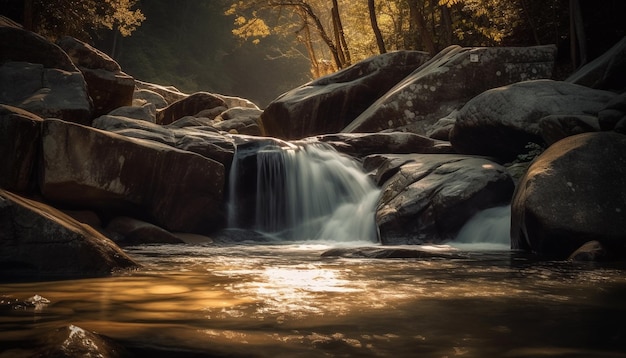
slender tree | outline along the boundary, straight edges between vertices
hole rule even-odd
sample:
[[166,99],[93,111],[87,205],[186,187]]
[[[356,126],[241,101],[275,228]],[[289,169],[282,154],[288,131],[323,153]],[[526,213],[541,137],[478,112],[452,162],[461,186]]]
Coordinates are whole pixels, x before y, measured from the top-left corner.
[[378,22],[376,13],[375,0],[368,0],[368,8],[371,26],[375,36],[378,49],[380,54],[386,53],[385,45],[381,31]]

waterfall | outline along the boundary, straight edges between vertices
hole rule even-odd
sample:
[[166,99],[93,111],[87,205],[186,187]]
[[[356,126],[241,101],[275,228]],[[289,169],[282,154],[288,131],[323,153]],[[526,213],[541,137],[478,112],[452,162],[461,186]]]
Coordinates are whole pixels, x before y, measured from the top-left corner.
[[475,215],[462,227],[452,245],[463,248],[486,249],[501,249],[508,250],[510,247],[510,227],[511,207],[509,206],[494,207],[481,211]]
[[[339,153],[328,145],[321,143],[310,143],[299,145],[281,142],[263,145],[255,151],[255,172],[243,173],[242,165],[245,156],[238,154],[231,169],[230,186],[229,224],[233,227],[246,227],[287,240],[367,241],[372,242],[377,241],[377,231],[374,219],[379,190],[356,162],[350,158]],[[246,185],[240,183],[245,175],[255,175],[254,181],[248,181],[247,188],[255,186],[254,192],[242,193],[246,189]],[[255,198],[246,200],[245,195]],[[240,219],[248,215],[249,220]]]

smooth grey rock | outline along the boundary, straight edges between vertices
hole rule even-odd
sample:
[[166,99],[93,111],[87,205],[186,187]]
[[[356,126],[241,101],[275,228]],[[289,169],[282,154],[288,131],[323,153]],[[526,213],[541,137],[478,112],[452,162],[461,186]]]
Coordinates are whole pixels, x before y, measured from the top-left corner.
[[62,69],[46,68],[43,64],[20,62],[5,62],[0,65],[0,103],[18,107],[44,118],[52,117],[83,124],[91,124],[92,105],[83,76],[78,70],[71,72]]
[[450,138],[453,147],[458,153],[491,156],[505,162],[514,160],[517,156],[526,152],[528,143],[544,144],[539,123],[542,118],[551,115],[595,115],[616,95],[612,92],[596,90],[562,81],[536,80],[517,83],[486,91],[469,101],[458,113]]
[[299,139],[320,134],[336,133],[350,123],[381,96],[414,70],[427,61],[430,56],[426,52],[410,51],[399,51],[371,57],[340,71],[317,79],[282,95],[267,106],[261,118],[267,135],[285,139]]
[[43,150],[40,186],[43,196],[54,203],[81,208],[97,209],[116,216],[124,215],[145,219],[167,230],[205,234],[220,228],[224,221],[224,196],[225,170],[222,164],[192,152],[184,151],[152,141],[125,137],[121,135],[57,120],[45,120],[42,129]]
[[396,128],[424,135],[430,131],[433,124],[439,119],[462,107],[470,99],[486,90],[525,80],[551,77],[556,53],[556,46],[473,48],[465,48],[454,45],[443,50],[392,88],[342,130],[344,132],[373,132]]
[[626,258],[626,232],[623,227],[626,220],[626,136],[611,132],[598,132],[581,134],[565,138],[550,147],[534,161],[517,187],[512,203],[512,224],[511,229],[512,247],[531,251],[544,256],[559,259],[565,259],[586,242],[596,240],[606,248],[608,256]]

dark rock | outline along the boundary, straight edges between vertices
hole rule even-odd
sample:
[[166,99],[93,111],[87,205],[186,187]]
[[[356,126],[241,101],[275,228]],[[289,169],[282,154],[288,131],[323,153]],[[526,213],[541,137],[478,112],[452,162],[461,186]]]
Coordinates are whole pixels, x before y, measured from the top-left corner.
[[429,132],[431,126],[439,119],[460,108],[470,99],[488,89],[526,80],[551,77],[556,51],[556,46],[483,48],[464,48],[457,46],[450,46],[442,51],[429,61],[417,69],[385,94],[346,127],[342,132],[375,132],[387,129],[399,128],[423,135]]
[[152,104],[146,104],[142,106],[125,106],[117,108],[112,111],[107,114],[113,116],[123,117],[155,123],[156,121],[156,107]]
[[117,73],[99,69],[93,70],[80,68],[88,85],[89,93],[94,103],[94,115],[96,116],[105,114],[119,107],[132,105],[133,94],[134,90],[134,79],[130,76],[122,72]]
[[138,265],[108,239],[90,227],[82,224],[56,209],[42,203],[21,197],[0,189],[0,274],[3,278],[30,277],[42,279],[51,279],[62,277],[107,275],[116,270],[134,268]]
[[167,107],[168,103],[163,96],[153,91],[145,89],[135,89],[133,96],[133,105],[136,105],[136,102],[142,105],[147,104],[151,104],[155,106],[155,108],[160,109]]
[[[323,135],[315,138],[316,140],[327,143],[334,147],[338,151],[356,157],[362,158],[372,154],[397,154],[420,153],[430,154],[437,153],[450,153],[452,149],[447,142],[438,141],[430,138],[411,133],[399,132],[391,133],[343,133]],[[306,139],[310,141],[314,139]]]
[[53,202],[67,206],[93,208],[113,214],[130,216],[144,219],[171,231],[206,233],[213,231],[223,225],[224,215],[224,204],[223,191],[225,180],[224,165],[200,155],[151,141],[130,138],[113,133],[57,120],[44,120],[42,133],[43,147],[42,169],[40,187],[45,198]]
[[626,257],[626,232],[623,227],[626,219],[626,136],[611,132],[599,132],[582,134],[566,138],[554,144],[535,160],[517,187],[512,204],[512,220],[511,235],[513,248],[526,249],[545,256],[564,259],[586,242],[596,240],[603,245],[611,256]]
[[216,96],[223,100],[226,105],[225,107],[228,108],[233,108],[238,107],[254,109],[259,110],[259,107],[255,104],[249,100],[244,98],[232,96],[228,96],[219,94],[215,94],[215,96]]
[[31,113],[12,106],[0,105],[0,159],[0,188],[18,192],[27,192],[33,190],[35,186],[36,161],[40,139],[40,135],[42,119]]
[[[32,32],[13,27],[0,27],[0,64],[11,62],[21,62],[35,64],[41,64],[44,69],[56,69],[74,73],[79,71],[69,57],[61,48],[39,35]],[[15,85],[15,83],[10,84]]]
[[259,109],[242,107],[233,107],[223,112],[214,119],[213,126],[220,130],[236,134],[240,134],[262,136],[264,133],[260,117],[263,111]]
[[95,229],[99,231],[102,229],[102,221],[99,216],[95,212],[87,210],[63,210],[63,212],[79,222],[90,226]]
[[607,254],[605,249],[600,242],[594,240],[584,244],[573,253],[569,256],[568,260],[573,261],[601,261]]
[[539,121],[539,126],[541,133],[541,135],[546,144],[550,145],[569,136],[590,132],[600,131],[600,126],[597,117],[588,115],[551,115],[543,118]]
[[135,83],[136,88],[140,90],[149,90],[156,93],[160,95],[164,98],[168,105],[173,104],[173,103],[185,98],[188,97],[188,94],[183,93],[176,88],[172,86],[164,86],[136,80]]
[[111,72],[121,72],[121,68],[117,62],[112,59],[107,55],[99,50],[81,41],[69,36],[64,36],[56,42],[58,46],[65,51],[75,65],[88,69],[102,69]]
[[62,38],[58,41],[58,45],[66,51],[74,63],[83,74],[86,81],[89,94],[93,102],[94,108],[94,116],[103,115],[119,107],[132,105],[133,94],[135,87],[135,82],[132,77],[122,72],[120,66],[106,54],[81,41],[71,37],[67,36]]
[[[186,116],[181,118],[177,120],[172,123],[165,126],[167,128],[175,128],[196,127],[207,127],[212,126],[214,122],[213,120],[215,117],[211,118],[197,115],[199,116]],[[216,127],[215,130],[216,132],[220,132]]]
[[204,92],[198,92],[175,102],[164,108],[157,111],[157,123],[162,125],[169,124],[183,117],[191,115],[192,116],[204,110],[219,107],[226,107],[226,103],[219,97],[213,94]]
[[84,357],[121,358],[129,358],[134,356],[128,350],[116,342],[109,338],[98,334],[94,332],[87,331],[75,325],[70,325],[56,329],[40,338],[38,344],[42,346],[38,351],[36,356],[42,358],[61,358]]
[[482,209],[508,204],[514,189],[513,181],[504,168],[495,163],[483,158],[446,154],[416,154],[412,155],[374,155],[366,158],[364,164],[365,169],[378,168],[375,174],[378,184],[383,186],[376,213],[376,221],[379,227],[381,244],[407,244],[438,243],[453,239],[466,221]]
[[609,101],[604,108],[600,110],[598,114],[598,118],[599,124],[601,129],[606,131],[609,130],[615,130],[619,122],[626,120],[626,92],[620,95],[616,96],[613,100]]
[[428,59],[429,55],[423,52],[411,51],[399,51],[372,57],[333,74],[315,80],[284,94],[268,105],[261,117],[267,135],[287,139],[298,139],[319,134],[338,132],[352,121],[375,101],[386,92]]
[[110,221],[105,230],[112,236],[114,241],[121,245],[136,245],[156,243],[173,244],[183,243],[183,241],[171,233],[157,226],[143,221],[128,217],[117,217]]
[[167,126],[163,126],[144,121],[140,121],[123,117],[106,115],[100,117],[93,121],[93,127],[113,132],[127,137],[150,140],[176,148],[196,153],[201,155],[207,158],[215,160],[221,163],[228,169],[232,161],[235,149],[234,141],[231,137],[220,134],[212,127],[200,126],[179,128],[172,125]]
[[33,113],[43,118],[51,117],[58,118],[73,122],[87,124],[91,123],[92,105],[87,90],[86,83],[81,73],[77,70],[73,72],[54,68],[46,68],[43,64],[20,62],[5,62],[0,65],[0,103],[18,107]]
[[610,92],[596,90],[566,82],[546,80],[537,80],[517,83],[507,86],[486,91],[472,99],[458,112],[456,122],[451,133],[450,139],[453,147],[459,153],[491,156],[505,162],[514,160],[518,155],[526,152],[528,143],[543,144],[539,125],[540,119],[550,115],[596,115],[616,95]]
[[585,65],[565,80],[568,82],[586,86],[591,88],[616,91],[622,93],[626,88],[626,37],[625,37],[602,55],[591,62]]
[[[216,119],[219,115],[228,110],[228,108],[221,106],[217,107],[201,111],[193,116],[199,118],[203,118],[211,120],[211,124],[213,124],[212,121]],[[178,120],[174,122],[175,124]]]

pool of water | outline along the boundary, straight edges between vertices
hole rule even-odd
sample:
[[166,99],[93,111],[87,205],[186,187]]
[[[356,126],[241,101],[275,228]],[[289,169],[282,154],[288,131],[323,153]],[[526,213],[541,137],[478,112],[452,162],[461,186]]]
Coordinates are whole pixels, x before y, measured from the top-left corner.
[[617,265],[579,264],[568,262],[539,262],[509,250],[471,250],[467,248],[437,247],[431,249],[458,253],[450,258],[408,259],[380,259],[321,257],[331,247],[322,243],[294,243],[257,245],[150,245],[126,248],[127,252],[143,265],[142,269],[105,278],[23,283],[0,283],[0,295],[5,300],[24,300],[37,294],[50,302],[27,307],[0,306],[0,357],[32,356],[39,348],[37,338],[53,329],[70,324],[111,337],[139,356],[167,352],[175,356],[316,357],[504,357],[626,357],[626,267]]

